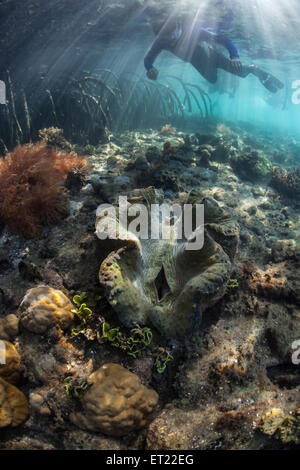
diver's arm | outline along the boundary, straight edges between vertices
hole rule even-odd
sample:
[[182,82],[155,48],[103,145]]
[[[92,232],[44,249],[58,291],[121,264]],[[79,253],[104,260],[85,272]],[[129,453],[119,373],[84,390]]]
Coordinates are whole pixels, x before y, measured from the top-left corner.
[[163,43],[161,39],[162,38],[157,38],[154,42],[152,46],[147,54],[144,59],[144,65],[147,71],[147,77],[151,79],[156,80],[158,74],[158,70],[155,68],[153,64],[155,60],[160,53],[163,49]]
[[224,46],[228,51],[231,59],[235,58],[239,58],[239,54],[237,49],[233,42],[227,38],[221,35],[207,30],[202,28],[200,33],[199,40],[203,40],[207,42],[215,42]]

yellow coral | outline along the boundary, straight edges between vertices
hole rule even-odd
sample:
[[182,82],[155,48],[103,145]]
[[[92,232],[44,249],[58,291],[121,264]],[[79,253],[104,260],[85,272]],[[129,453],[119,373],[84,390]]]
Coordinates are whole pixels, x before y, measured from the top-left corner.
[[106,364],[88,377],[88,382],[92,384],[81,400],[84,411],[77,413],[72,413],[70,417],[73,423],[83,429],[102,432],[109,435],[120,436],[141,428],[146,425],[148,416],[152,412],[158,401],[158,394],[153,390],[147,389],[140,381],[139,377],[118,364]]
[[260,428],[265,434],[270,435],[270,436],[274,434],[283,422],[285,418],[284,412],[279,408],[273,408],[273,409],[265,414],[261,419],[261,423]]
[[300,443],[300,408],[299,408],[291,415],[287,416],[283,422],[280,426],[278,430],[279,432],[279,437],[283,443],[288,443],[293,442],[299,445]]
[[63,292],[59,291],[47,286],[39,286],[28,291],[20,306],[21,318],[22,325],[27,329],[33,332],[43,334],[50,326],[59,325],[63,330],[69,327],[73,319],[73,312],[72,314],[73,305]]
[[14,386],[10,384],[1,378],[0,379],[0,428],[7,427],[7,426],[14,427],[19,425],[26,420],[29,412],[29,408],[27,400],[24,394]]
[[0,364],[0,376],[6,381],[10,383],[15,383],[19,380],[20,357],[14,345],[6,341],[3,341],[4,347],[4,364]]

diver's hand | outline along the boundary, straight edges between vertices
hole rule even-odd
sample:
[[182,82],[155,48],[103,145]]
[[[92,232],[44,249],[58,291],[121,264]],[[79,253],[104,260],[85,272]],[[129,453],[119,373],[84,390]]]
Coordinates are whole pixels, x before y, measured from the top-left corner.
[[233,71],[237,73],[241,73],[243,68],[242,64],[239,58],[240,57],[235,56],[235,57],[230,58],[231,66]]
[[150,68],[147,72],[147,77],[152,80],[156,80],[158,76],[159,72],[158,71],[155,67]]

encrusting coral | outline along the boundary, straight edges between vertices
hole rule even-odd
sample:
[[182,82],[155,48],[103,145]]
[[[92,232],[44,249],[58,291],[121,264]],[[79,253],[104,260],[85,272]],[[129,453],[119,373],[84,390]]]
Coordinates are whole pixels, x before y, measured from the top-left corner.
[[71,421],[82,429],[86,429],[94,431],[99,431],[105,434],[115,436],[122,436],[132,431],[140,429],[146,425],[148,417],[155,407],[158,401],[158,395],[154,390],[148,389],[142,385],[138,376],[118,364],[104,364],[102,367],[90,375],[87,382],[91,385],[81,399],[82,406],[84,411],[72,413],[70,417]]
[[[223,295],[232,270],[232,262],[237,247],[238,235],[237,226],[231,222],[225,212],[213,202],[199,200],[199,203],[204,202],[206,223],[204,227],[199,225],[193,233],[204,230],[204,244],[202,249],[192,250],[186,248],[190,240],[185,237],[177,240],[174,236],[175,227],[171,227],[171,235],[169,239],[139,239],[131,232],[124,229],[116,214],[109,219],[102,211],[98,216],[96,223],[96,232],[102,243],[109,245],[110,239],[103,240],[103,229],[105,224],[118,227],[117,240],[113,240],[115,248],[118,241],[121,248],[111,252],[100,266],[100,281],[105,288],[108,299],[118,315],[121,322],[127,327],[131,327],[135,324],[145,324],[150,323],[164,336],[181,339],[201,323],[202,312],[217,302]],[[139,191],[147,201],[148,206],[157,200],[154,188]],[[189,200],[190,206],[195,207],[196,198]]]
[[41,334],[45,332],[49,327],[57,325],[61,328],[64,329],[69,327],[73,319],[73,315],[72,311],[74,306],[64,293],[60,291],[47,286],[39,286],[29,290],[22,301],[19,308],[20,312],[21,320],[22,325],[27,329],[32,332]]
[[8,230],[12,233],[21,234],[27,237],[37,236],[43,226],[55,223],[60,217],[65,208],[65,203],[62,197],[63,193],[62,184],[70,171],[76,167],[86,171],[88,161],[74,153],[59,152],[43,143],[33,144],[16,147],[13,152],[0,161],[0,218],[7,224]]

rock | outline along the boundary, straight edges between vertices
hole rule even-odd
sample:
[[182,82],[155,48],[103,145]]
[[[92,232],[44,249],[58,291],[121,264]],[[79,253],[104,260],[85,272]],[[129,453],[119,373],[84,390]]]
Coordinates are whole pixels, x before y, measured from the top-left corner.
[[65,431],[64,436],[63,446],[64,450],[94,450],[113,451],[128,450],[119,438],[119,440],[113,437],[106,437],[102,435],[97,435],[81,430],[77,429],[73,431]]
[[267,180],[270,174],[271,165],[269,161],[261,152],[257,151],[252,151],[247,154],[237,156],[230,158],[230,163],[234,171],[243,179],[257,183],[257,181],[263,181]]
[[36,280],[41,280],[41,276],[39,272],[38,268],[34,263],[30,263],[25,261],[20,261],[18,265],[18,268],[20,276],[25,280],[31,281],[32,282]]
[[45,397],[41,390],[36,392],[32,392],[29,398],[30,404],[30,408],[37,413],[43,416],[47,416],[51,415],[51,411],[47,405],[46,402]]
[[107,166],[113,168],[118,164],[118,159],[114,156],[110,156],[109,158],[108,156],[107,162]]
[[223,162],[221,163],[227,162],[230,156],[230,149],[222,143],[219,143],[211,156],[211,159],[218,162]]
[[145,171],[149,169],[150,165],[146,158],[144,156],[140,155],[135,160],[129,161],[130,162],[126,165],[125,170],[126,172],[139,171]]
[[294,261],[291,265],[284,262],[273,266],[266,266],[265,270],[257,269],[255,273],[249,281],[249,286],[252,292],[258,295],[264,296],[265,298],[272,299],[276,299],[281,301],[286,300],[293,303],[300,304],[300,285],[298,273],[299,271],[299,262]]
[[140,381],[139,377],[118,364],[106,364],[89,376],[88,383],[92,384],[81,400],[83,408],[83,412],[76,412],[71,414],[70,418],[72,422],[82,429],[87,429],[93,431],[99,431],[112,436],[120,436],[125,435],[132,431],[138,430],[146,425],[148,417],[155,407],[158,400],[158,394],[153,390],[147,389]]
[[300,168],[296,167],[289,170],[282,170],[274,166],[271,171],[272,177],[270,184],[273,187],[278,191],[290,197],[295,199],[299,198],[300,192]]
[[208,149],[204,148],[205,149],[200,150],[199,158],[200,158],[199,162],[199,166],[208,167],[212,164],[210,163],[211,155],[211,154]]
[[296,242],[293,240],[278,240],[273,244],[272,249],[272,260],[277,263],[288,259],[294,256],[296,248]]
[[117,176],[115,177],[111,175],[105,175],[100,178],[93,176],[91,183],[96,194],[102,198],[104,202],[110,202],[114,201],[117,196],[121,195],[130,188],[131,182],[130,178],[126,176]]
[[49,443],[45,443],[42,437],[40,440],[38,439],[29,438],[28,436],[23,436],[25,437],[21,438],[19,436],[14,439],[9,439],[11,440],[4,442],[2,447],[1,445],[1,450],[8,450],[12,451],[29,450],[33,451],[34,450],[48,450],[46,451],[52,450],[56,450],[54,445]]
[[162,158],[160,150],[156,147],[154,146],[152,146],[148,148],[146,152],[146,158],[150,164],[160,162]]
[[73,319],[73,315],[72,310],[74,306],[64,293],[60,291],[47,286],[39,286],[28,291],[20,305],[21,324],[30,331],[35,333],[42,334],[50,327],[56,325],[63,329],[65,329],[69,327]]
[[0,318],[0,339],[5,340],[9,340],[17,336],[19,329],[19,320],[17,316],[13,314],[10,314],[3,318]]

